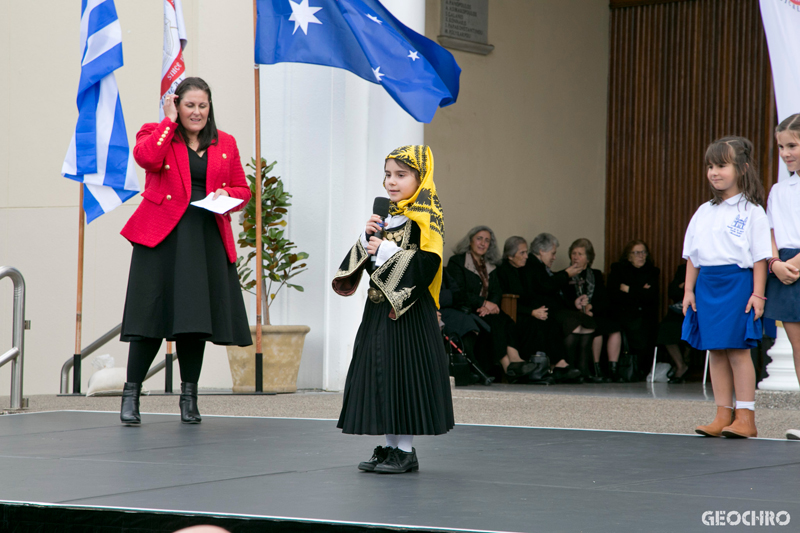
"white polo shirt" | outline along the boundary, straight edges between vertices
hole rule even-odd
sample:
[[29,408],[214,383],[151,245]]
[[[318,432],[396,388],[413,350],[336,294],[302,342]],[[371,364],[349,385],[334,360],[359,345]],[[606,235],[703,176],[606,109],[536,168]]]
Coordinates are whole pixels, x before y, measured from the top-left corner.
[[774,231],[775,238],[778,249],[789,248],[800,249],[800,185],[800,177],[794,175],[773,185],[770,192],[767,207],[767,214],[770,226]]
[[763,208],[747,201],[739,194],[717,205],[707,202],[700,206],[692,218],[685,235],[683,254],[683,259],[690,259],[695,267],[736,264],[742,268],[752,268],[755,262],[772,256],[769,222]]

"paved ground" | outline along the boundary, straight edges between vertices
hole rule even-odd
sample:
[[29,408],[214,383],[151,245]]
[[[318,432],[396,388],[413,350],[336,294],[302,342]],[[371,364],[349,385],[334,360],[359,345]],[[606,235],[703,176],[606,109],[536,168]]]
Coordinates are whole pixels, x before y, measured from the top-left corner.
[[[710,385],[705,391],[700,384],[675,385],[657,384],[655,389],[644,383],[619,385],[539,386],[494,385],[488,388],[479,386],[453,389],[456,423],[602,429],[693,434],[695,425],[711,422],[715,411]],[[199,402],[201,413],[221,415],[313,418],[338,418],[342,398],[340,393],[308,392],[270,396],[248,396],[221,394],[202,395]],[[800,393],[772,393],[757,391],[756,420],[760,437],[783,438],[786,428],[800,428]],[[120,402],[119,397],[61,397],[53,395],[31,396],[29,411],[70,410],[118,411]],[[178,397],[154,395],[142,398],[141,408],[143,413],[178,413]],[[0,398],[0,410],[10,405],[8,396]]]

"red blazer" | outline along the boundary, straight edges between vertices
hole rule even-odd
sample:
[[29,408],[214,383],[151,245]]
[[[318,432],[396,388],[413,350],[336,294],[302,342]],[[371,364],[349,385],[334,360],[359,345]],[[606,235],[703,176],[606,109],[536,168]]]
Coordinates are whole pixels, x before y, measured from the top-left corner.
[[[137,141],[133,151],[134,159],[146,172],[145,188],[142,194],[143,200],[120,233],[130,241],[149,247],[155,247],[173,230],[188,207],[191,197],[191,176],[187,148],[176,132],[177,124],[166,118],[160,123],[148,123],[143,125],[136,137]],[[242,209],[251,197],[235,140],[231,135],[218,131],[218,142],[207,149],[206,195],[222,187],[233,198],[239,198],[245,200],[234,211]],[[229,261],[235,263],[237,257],[229,212],[223,215],[215,214],[216,219]]]

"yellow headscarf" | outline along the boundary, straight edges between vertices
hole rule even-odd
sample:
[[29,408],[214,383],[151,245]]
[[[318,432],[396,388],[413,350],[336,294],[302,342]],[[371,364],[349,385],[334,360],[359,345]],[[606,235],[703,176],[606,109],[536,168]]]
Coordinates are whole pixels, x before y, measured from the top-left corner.
[[433,281],[428,287],[438,309],[439,305],[439,294],[442,282],[444,226],[443,219],[443,210],[436,192],[436,187],[433,180],[434,168],[434,160],[430,147],[423,145],[411,145],[398,148],[388,155],[385,159],[396,159],[417,170],[420,176],[420,185],[415,193],[408,199],[395,203],[390,203],[390,215],[403,215],[413,221],[419,226],[421,233],[421,239],[420,248],[424,251],[437,254],[440,259],[439,268]]

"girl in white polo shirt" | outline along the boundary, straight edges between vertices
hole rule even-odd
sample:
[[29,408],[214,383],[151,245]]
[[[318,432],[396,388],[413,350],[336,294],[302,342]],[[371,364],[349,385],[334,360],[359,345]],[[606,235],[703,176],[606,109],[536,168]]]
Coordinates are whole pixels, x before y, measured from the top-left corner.
[[[682,338],[697,350],[710,350],[710,368],[717,412],[713,423],[695,428],[698,434],[715,437],[756,437],[757,433],[754,417],[755,371],[750,355],[750,348],[755,347],[762,337],[761,318],[766,300],[764,293],[767,274],[766,259],[772,255],[768,220],[763,208],[764,190],[752,159],[753,143],[741,137],[725,137],[713,142],[708,148],[704,159],[713,199],[699,207],[692,219],[685,235],[683,257],[688,260],[683,305],[684,318]],[[733,399],[736,392],[735,417]]]
[[[800,114],[794,114],[783,121],[776,127],[776,137],[780,156],[784,161],[791,176],[772,186],[769,197],[767,212],[772,233],[772,257],[768,264],[771,274],[768,279],[766,295],[769,299],[765,311],[765,317],[781,321],[792,346],[795,368],[800,380],[800,283],[796,283],[800,275],[800,177],[796,174],[800,168]],[[800,440],[800,431],[791,429],[786,432],[786,438]]]

